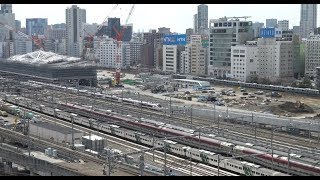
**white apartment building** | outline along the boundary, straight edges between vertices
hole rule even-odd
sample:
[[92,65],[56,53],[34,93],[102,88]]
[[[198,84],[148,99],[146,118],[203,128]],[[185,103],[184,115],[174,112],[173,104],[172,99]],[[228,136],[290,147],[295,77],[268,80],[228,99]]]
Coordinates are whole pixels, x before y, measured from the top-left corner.
[[68,56],[79,57],[82,55],[83,47],[83,41],[82,32],[83,24],[86,23],[86,11],[85,9],[81,9],[75,5],[71,7],[66,9],[66,36],[67,42],[66,40],[67,54]]
[[312,35],[306,40],[305,55],[305,75],[307,76],[311,76],[315,77],[316,73],[316,67],[320,67],[320,50],[319,52],[320,46],[320,35]]
[[[106,37],[100,38],[102,39],[95,38],[94,41],[94,49],[95,55],[97,58],[99,62],[98,61],[98,66],[102,67],[111,68],[116,68],[117,64],[116,63],[118,45],[117,47],[117,41],[111,38],[104,36]],[[121,68],[124,68],[124,55],[123,46],[121,46],[119,50],[120,52],[119,60],[122,65],[121,64]],[[126,43],[124,46],[127,47]]]
[[190,63],[191,67],[190,68],[191,74],[200,75],[205,75],[206,66],[205,68],[206,62],[206,52],[207,54],[206,48],[203,48],[202,45],[201,35],[191,35],[190,38],[191,41],[188,47],[190,50],[190,54],[189,52],[190,58]]
[[243,45],[238,45],[231,47],[231,73],[232,77],[238,80],[246,82],[246,81],[250,80],[250,76],[254,75],[258,75],[258,68],[259,62],[258,49],[257,42],[255,41],[248,41],[247,44]]
[[270,78],[268,79],[275,80],[281,78],[292,78],[293,76],[293,64],[294,54],[293,45],[292,41],[277,41],[276,38],[259,38],[258,41],[258,48],[259,68],[258,72],[260,77]]
[[175,73],[179,72],[178,71],[177,65],[178,61],[177,45],[163,45],[163,71],[168,72]]
[[289,29],[289,20],[280,20],[282,21],[278,21],[278,28],[280,28],[284,31],[288,31]]

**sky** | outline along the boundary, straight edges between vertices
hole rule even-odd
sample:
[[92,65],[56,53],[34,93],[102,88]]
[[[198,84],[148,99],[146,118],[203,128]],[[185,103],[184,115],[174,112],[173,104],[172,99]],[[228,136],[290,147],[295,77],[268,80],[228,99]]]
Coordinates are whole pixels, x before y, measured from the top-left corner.
[[[197,8],[198,4],[137,4],[132,14],[128,20],[128,23],[132,23],[133,25],[134,32],[147,32],[151,29],[157,29],[160,27],[167,27],[171,28],[171,32],[184,33],[187,28],[193,28],[193,15],[197,13]],[[209,19],[217,19],[225,16],[229,17],[240,16],[251,16],[251,18],[246,19],[255,22],[261,22],[265,23],[265,20],[271,18],[275,18],[279,20],[289,20],[289,29],[293,26],[299,25],[300,17],[300,4],[220,4],[208,4]],[[22,27],[25,27],[26,18],[48,18],[48,24],[65,23],[65,12],[66,8],[71,7],[71,4],[13,4],[13,11],[15,14],[16,20],[20,20],[22,24]],[[132,5],[128,4],[120,4],[115,10],[111,12],[111,9],[116,5],[112,4],[74,4],[86,10],[87,18],[87,23],[96,23],[101,24],[106,17],[120,17],[124,25]],[[318,18],[318,26],[320,18]]]

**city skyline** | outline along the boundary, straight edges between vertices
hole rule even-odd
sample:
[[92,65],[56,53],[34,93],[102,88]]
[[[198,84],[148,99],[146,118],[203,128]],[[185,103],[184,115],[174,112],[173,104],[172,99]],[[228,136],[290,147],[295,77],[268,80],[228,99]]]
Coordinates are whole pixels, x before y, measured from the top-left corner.
[[[134,32],[147,32],[151,29],[156,29],[160,27],[166,27],[171,28],[171,32],[185,33],[186,28],[193,28],[193,15],[197,13],[197,8],[198,4],[137,4],[133,13],[128,22],[133,25]],[[266,19],[275,18],[278,20],[289,20],[289,26],[290,30],[294,26],[299,26],[300,22],[300,4],[278,4],[274,5],[270,4],[219,4],[207,4],[209,14],[208,19],[217,19],[225,16],[229,17],[238,16],[251,16],[251,18],[246,19],[255,22],[262,22],[265,24]],[[65,10],[73,5],[73,4],[38,4],[34,5],[20,4],[13,4],[13,12],[15,13],[16,19],[21,21],[22,27],[25,27],[25,18],[48,18],[48,24],[65,23]],[[74,4],[74,5],[87,10],[87,23],[94,23],[101,24],[108,15],[111,17],[121,17],[121,23],[123,23],[127,17],[131,5],[127,4],[120,4],[117,9],[110,16],[110,12],[114,4]],[[32,6],[32,8],[26,8],[26,6]],[[270,13],[270,9],[272,9],[272,14]],[[171,13],[162,13],[164,12],[173,12]],[[37,8],[37,12],[33,10]]]

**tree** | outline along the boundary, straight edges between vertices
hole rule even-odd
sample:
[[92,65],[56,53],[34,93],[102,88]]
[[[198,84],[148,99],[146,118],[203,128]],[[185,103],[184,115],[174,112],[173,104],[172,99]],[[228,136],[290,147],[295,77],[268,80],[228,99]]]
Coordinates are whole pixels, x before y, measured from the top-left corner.
[[258,79],[258,75],[250,75],[248,79],[249,79],[248,82],[251,83],[258,83],[259,77]]

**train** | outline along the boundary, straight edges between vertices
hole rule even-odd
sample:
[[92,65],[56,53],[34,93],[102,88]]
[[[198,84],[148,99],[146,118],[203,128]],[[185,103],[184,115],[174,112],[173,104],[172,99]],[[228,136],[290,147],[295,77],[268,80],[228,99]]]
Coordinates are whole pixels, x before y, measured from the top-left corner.
[[234,86],[247,87],[251,88],[268,90],[275,91],[279,91],[286,92],[303,94],[310,95],[320,95],[320,91],[316,89],[304,88],[299,88],[287,86],[273,85],[269,85],[253,83],[250,83],[238,81],[234,81],[219,79],[211,78],[197,77],[193,77],[194,80],[208,81],[212,83],[216,83],[230,85]]
[[163,110],[163,108],[160,103],[155,103],[151,102],[141,101],[129,98],[124,98],[113,95],[102,94],[99,92],[94,92],[86,90],[83,89],[78,91],[78,89],[72,87],[68,87],[59,85],[52,84],[29,80],[27,85],[39,85],[51,88],[52,89],[61,91],[65,91],[67,90],[75,94],[79,94],[85,96],[94,97],[94,96],[99,98],[104,99],[115,102],[121,102],[135,106],[145,108],[154,110],[159,111]]
[[[119,125],[120,123],[124,127],[145,133],[154,134],[160,136],[183,136],[184,138],[177,139],[178,142],[192,146],[200,146],[206,150],[223,153],[229,152],[229,155],[236,154],[244,156],[243,159],[251,161],[268,167],[272,166],[277,169],[284,172],[290,171],[291,174],[300,175],[320,175],[320,171],[319,162],[315,160],[295,154],[290,154],[288,157],[286,152],[281,152],[271,154],[267,148],[256,146],[258,145],[250,145],[244,144],[242,145],[231,143],[225,140],[220,139],[211,134],[202,133],[198,138],[197,132],[191,129],[183,128],[147,119],[137,119],[130,116],[126,116],[115,114],[111,112],[100,112],[96,110],[92,110],[82,106],[68,103],[69,104],[59,103],[60,109],[64,109],[66,111],[76,112],[80,115],[96,119],[100,121],[107,121]],[[21,106],[32,108],[34,110],[45,113],[49,115],[56,116],[64,119],[68,119],[69,115],[63,117],[57,116],[57,110],[39,105],[34,104],[30,107],[26,101],[16,101],[16,96],[12,96],[6,95],[6,101],[12,103],[17,103]],[[254,157],[250,157],[250,155],[255,155]]]
[[[130,140],[136,142],[140,144],[148,145],[150,147],[159,147],[166,148],[167,152],[178,156],[187,159],[191,159],[208,165],[219,166],[221,169],[234,172],[241,175],[264,176],[288,176],[288,174],[283,173],[273,170],[268,169],[256,164],[249,162],[226,157],[203,149],[195,148],[190,147],[171,140],[158,140],[151,136],[147,134],[132,130],[113,124],[101,124],[101,122],[97,120],[91,119],[91,124],[88,119],[76,114],[71,114],[67,112],[63,111],[59,109],[52,109],[51,107],[47,107],[43,105],[29,104],[28,101],[17,101],[13,98],[8,97],[6,100],[8,102],[15,103],[19,102],[19,106],[32,108],[32,109],[57,118],[63,119],[68,121],[72,121],[77,124],[85,126],[89,126],[100,131]],[[167,124],[163,124],[159,123],[165,128],[171,128],[174,130],[186,132],[193,133],[191,129],[183,128]],[[146,119],[142,119],[142,122],[147,123],[156,123],[158,122]],[[8,106],[9,109],[12,106]]]

